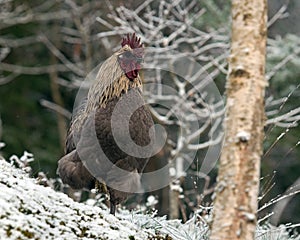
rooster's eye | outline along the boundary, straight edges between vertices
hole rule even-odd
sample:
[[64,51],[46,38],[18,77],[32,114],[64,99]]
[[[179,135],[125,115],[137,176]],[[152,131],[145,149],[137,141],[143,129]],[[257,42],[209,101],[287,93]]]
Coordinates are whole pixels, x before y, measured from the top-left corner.
[[123,54],[119,55],[119,59],[124,59],[122,58],[129,59],[134,58],[133,54],[129,52],[124,52]]

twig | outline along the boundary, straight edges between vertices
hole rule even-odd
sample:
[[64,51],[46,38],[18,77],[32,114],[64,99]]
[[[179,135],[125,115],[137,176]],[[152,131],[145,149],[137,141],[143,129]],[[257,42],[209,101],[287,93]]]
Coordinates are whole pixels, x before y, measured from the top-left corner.
[[27,67],[13,64],[3,63],[3,61],[0,65],[0,70],[4,71],[11,72],[19,74],[38,75],[42,74],[47,73],[58,71],[59,72],[68,72],[71,70],[62,64],[58,64],[45,66],[35,67]]
[[66,118],[70,120],[72,116],[72,113],[58,105],[54,103],[44,99],[42,99],[41,101],[40,99],[40,104],[45,107],[51,110],[60,114]]
[[278,19],[282,19],[288,17],[289,14],[286,12],[287,8],[287,5],[283,5],[274,15],[268,22],[267,25],[268,28],[272,26]]

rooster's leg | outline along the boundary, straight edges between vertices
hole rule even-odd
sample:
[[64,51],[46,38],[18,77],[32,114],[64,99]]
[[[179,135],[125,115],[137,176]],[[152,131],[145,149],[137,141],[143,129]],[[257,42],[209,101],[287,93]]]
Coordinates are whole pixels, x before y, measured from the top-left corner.
[[115,214],[116,205],[114,203],[110,202],[110,214],[116,215]]

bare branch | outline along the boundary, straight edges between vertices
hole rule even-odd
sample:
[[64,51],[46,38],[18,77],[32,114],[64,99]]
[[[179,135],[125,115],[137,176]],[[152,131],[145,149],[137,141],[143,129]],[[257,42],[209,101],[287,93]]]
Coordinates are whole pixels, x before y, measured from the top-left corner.
[[0,78],[0,85],[3,85],[8,83],[12,81],[21,74],[13,73],[11,73],[11,74],[5,77]]
[[272,68],[271,71],[266,74],[266,79],[269,80],[282,68],[289,62],[299,55],[300,53],[300,48],[299,48],[295,50],[292,54],[288,55],[282,59],[279,63]]
[[85,76],[86,72],[82,70],[78,64],[76,65],[71,62],[65,57],[63,53],[58,50],[49,40],[45,35],[40,35],[39,37],[40,41],[44,43],[47,47],[53,54],[55,56],[62,62],[64,66],[65,66],[75,73],[76,74],[80,76]]
[[0,65],[0,70],[14,73],[19,74],[38,75],[52,72],[56,71],[61,72],[69,72],[70,70],[65,65],[61,64],[51,65],[47,66],[33,67],[27,67],[13,64],[3,63],[3,61]]
[[72,116],[72,113],[58,105],[52,102],[48,101],[44,99],[42,99],[41,101],[40,99],[40,104],[44,107],[45,107],[57,113],[58,113],[66,118],[70,120]]
[[211,139],[208,141],[198,144],[190,144],[188,145],[188,149],[193,150],[197,150],[206,148],[210,146],[216,145],[222,142],[224,135],[224,133],[223,132],[219,132],[216,138],[215,139]]
[[284,122],[288,124],[290,124],[290,122],[292,122],[297,123],[295,122],[300,121],[300,107],[299,107],[292,110],[287,113],[281,115],[277,117],[270,119],[269,118],[266,122],[266,125],[274,124],[277,125],[282,124]]
[[286,12],[287,8],[287,5],[283,5],[275,14],[268,22],[267,26],[268,28],[271,27],[274,23],[280,19],[284,19],[284,18],[288,17],[289,14]]
[[37,36],[31,36],[29,37],[20,38],[16,39],[0,37],[0,45],[7,47],[14,48],[28,45],[33,44],[39,41]]
[[70,12],[71,11],[61,10],[60,11],[43,13],[39,13],[31,14],[33,13],[28,13],[24,16],[20,17],[15,15],[11,16],[1,16],[0,14],[0,19],[2,22],[1,26],[0,24],[0,29],[2,29],[10,27],[19,24],[26,24],[26,23],[43,21],[47,22],[47,21],[71,18],[72,16]]

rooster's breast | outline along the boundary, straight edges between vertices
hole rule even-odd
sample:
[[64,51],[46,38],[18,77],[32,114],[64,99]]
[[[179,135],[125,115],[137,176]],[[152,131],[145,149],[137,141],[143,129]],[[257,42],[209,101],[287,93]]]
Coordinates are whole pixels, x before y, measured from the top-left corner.
[[[147,146],[150,142],[149,130],[153,125],[153,121],[149,109],[145,106],[143,98],[139,89],[135,88],[123,94],[119,97],[115,97],[108,101],[105,107],[99,107],[96,112],[95,117],[95,125],[96,135],[100,146],[107,158],[114,164],[119,160],[126,158],[130,153],[122,151],[116,142],[112,130],[112,121],[114,121],[114,117],[119,120],[113,123],[114,131],[118,136],[118,140],[122,145],[122,141],[126,143],[131,140],[138,146]],[[135,166],[130,166],[137,168],[138,172],[141,172],[147,162],[147,159],[135,156]],[[124,128],[129,128],[130,136],[123,136]],[[132,114],[132,106],[136,105],[140,106]],[[118,105],[119,101],[122,101],[121,105],[122,111],[118,112]]]

